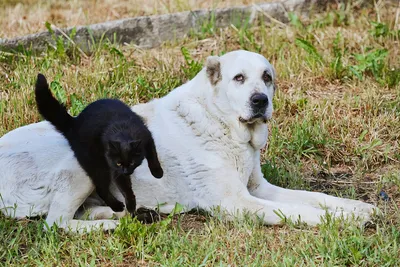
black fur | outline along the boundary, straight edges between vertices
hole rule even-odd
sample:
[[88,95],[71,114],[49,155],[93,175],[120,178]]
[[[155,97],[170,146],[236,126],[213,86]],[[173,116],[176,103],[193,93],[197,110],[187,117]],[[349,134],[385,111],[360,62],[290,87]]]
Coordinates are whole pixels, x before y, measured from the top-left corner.
[[115,179],[117,186],[124,196],[128,211],[135,217],[136,211],[136,202],[131,183],[130,176],[146,157],[151,172],[154,177],[159,178],[163,177],[163,171],[160,165],[152,136],[142,119],[121,101],[113,99],[101,99],[90,104],[76,117],[70,116],[65,107],[54,98],[50,90],[46,79],[42,74],[38,74],[35,90],[36,100],[39,112],[44,118],[54,125],[56,129],[65,136],[78,161],[87,174],[92,180],[100,197],[116,212],[123,211],[124,205],[113,196],[110,191],[111,179]]

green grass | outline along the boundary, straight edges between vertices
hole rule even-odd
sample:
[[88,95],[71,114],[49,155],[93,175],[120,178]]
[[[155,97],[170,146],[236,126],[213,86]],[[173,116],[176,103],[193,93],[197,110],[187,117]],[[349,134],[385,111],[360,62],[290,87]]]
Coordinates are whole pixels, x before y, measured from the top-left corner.
[[[206,214],[188,214],[166,218],[161,224],[143,225],[129,219],[123,219],[120,227],[113,233],[92,232],[81,236],[67,235],[61,231],[43,232],[42,220],[14,220],[0,216],[0,265],[41,265],[45,266],[66,265],[145,265],[190,266],[206,265],[263,266],[396,266],[400,255],[400,78],[399,24],[395,25],[396,9],[379,7],[357,10],[349,6],[342,6],[306,20],[291,14],[291,23],[286,26],[278,24],[213,29],[213,23],[205,24],[200,33],[192,33],[188,39],[174,41],[152,50],[141,50],[134,46],[120,46],[106,40],[99,44],[95,44],[93,53],[86,57],[73,46],[58,45],[39,55],[27,51],[20,53],[0,53],[0,136],[13,129],[40,120],[33,98],[33,84],[38,72],[42,72],[52,81],[51,86],[57,97],[69,107],[72,114],[77,114],[89,103],[101,97],[117,97],[132,105],[165,95],[174,88],[192,78],[198,72],[207,56],[241,48],[259,52],[266,56],[277,69],[279,89],[276,94],[274,119],[270,125],[269,145],[262,153],[262,170],[272,182],[281,186],[319,191],[335,195],[359,199],[376,204],[383,210],[384,216],[375,222],[375,227],[361,229],[349,224],[328,219],[318,228],[307,228],[289,224],[282,227],[266,227],[250,220],[229,222],[219,215],[212,217]],[[388,202],[377,200],[382,189],[391,198]]]

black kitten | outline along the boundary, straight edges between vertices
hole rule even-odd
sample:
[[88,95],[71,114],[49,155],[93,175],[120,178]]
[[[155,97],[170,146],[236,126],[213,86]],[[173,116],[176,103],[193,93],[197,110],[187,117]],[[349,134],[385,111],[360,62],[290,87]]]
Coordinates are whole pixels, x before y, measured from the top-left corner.
[[116,199],[110,191],[111,179],[115,179],[117,186],[124,196],[128,211],[134,216],[136,215],[136,202],[131,183],[130,176],[146,157],[150,171],[154,177],[159,178],[163,177],[163,171],[160,165],[152,136],[140,117],[121,101],[113,99],[102,99],[89,104],[77,117],[73,117],[68,114],[66,108],[53,97],[45,77],[41,74],[38,74],[35,91],[36,100],[39,112],[44,118],[54,125],[56,129],[65,136],[78,161],[87,174],[92,180],[100,197],[116,212],[124,211],[124,204]]

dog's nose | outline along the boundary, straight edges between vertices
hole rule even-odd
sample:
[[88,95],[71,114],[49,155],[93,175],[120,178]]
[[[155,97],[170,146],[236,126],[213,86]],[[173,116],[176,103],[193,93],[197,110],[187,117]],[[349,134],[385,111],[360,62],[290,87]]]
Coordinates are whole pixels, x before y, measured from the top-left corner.
[[268,99],[267,95],[266,95],[262,93],[256,93],[250,98],[252,106],[260,109],[264,108],[268,106]]

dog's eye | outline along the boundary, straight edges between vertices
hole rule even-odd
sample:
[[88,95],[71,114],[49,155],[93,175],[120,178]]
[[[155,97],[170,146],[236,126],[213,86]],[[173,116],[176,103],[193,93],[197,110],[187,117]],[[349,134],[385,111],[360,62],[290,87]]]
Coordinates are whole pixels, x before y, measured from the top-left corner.
[[115,164],[118,166],[119,168],[122,164],[119,162]]
[[245,75],[239,74],[235,76],[234,79],[235,81],[240,82],[244,82],[245,77],[243,76]]
[[264,71],[262,77],[262,78],[265,83],[273,81],[272,80],[272,78],[270,74],[266,71]]

